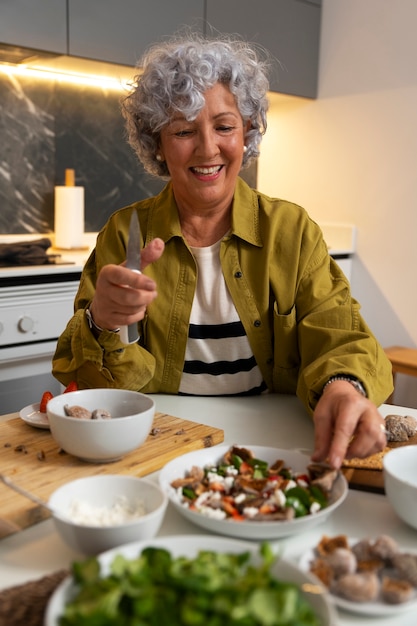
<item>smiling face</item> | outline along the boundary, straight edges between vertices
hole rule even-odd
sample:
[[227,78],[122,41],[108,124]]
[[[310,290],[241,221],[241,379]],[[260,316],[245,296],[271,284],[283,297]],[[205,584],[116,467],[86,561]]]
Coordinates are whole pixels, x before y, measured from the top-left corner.
[[179,114],[174,115],[170,122],[161,130],[159,154],[166,162],[170,175],[176,200],[180,210],[202,213],[212,210],[225,210],[230,209],[237,177],[241,167],[246,129],[232,93],[227,86],[217,82],[215,86],[205,92],[205,106],[194,121],[188,121]]

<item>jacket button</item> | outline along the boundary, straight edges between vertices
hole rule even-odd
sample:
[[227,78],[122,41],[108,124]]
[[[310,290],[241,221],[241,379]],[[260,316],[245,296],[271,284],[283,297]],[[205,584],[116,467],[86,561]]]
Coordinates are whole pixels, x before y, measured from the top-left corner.
[[235,278],[240,278],[242,277],[242,273],[241,271],[237,271],[236,273],[235,271],[235,275],[234,273]]
[[261,321],[259,320],[255,320],[254,322],[254,326],[256,327],[260,327],[261,325]]

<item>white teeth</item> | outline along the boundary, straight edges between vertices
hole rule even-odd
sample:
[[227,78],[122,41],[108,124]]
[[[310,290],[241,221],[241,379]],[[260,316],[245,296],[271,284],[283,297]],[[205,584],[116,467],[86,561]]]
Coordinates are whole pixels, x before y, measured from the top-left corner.
[[221,166],[214,166],[212,167],[194,167],[193,170],[197,173],[203,174],[206,175],[213,174],[221,170]]

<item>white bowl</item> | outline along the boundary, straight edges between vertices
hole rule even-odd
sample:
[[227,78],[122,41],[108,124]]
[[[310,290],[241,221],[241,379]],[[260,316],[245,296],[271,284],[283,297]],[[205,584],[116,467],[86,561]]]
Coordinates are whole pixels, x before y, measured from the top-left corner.
[[[171,485],[173,480],[184,477],[194,465],[202,468],[210,464],[215,466],[221,459],[231,446],[223,445],[187,453],[167,463],[162,469],[159,476],[160,486],[168,496],[173,506],[188,520],[206,529],[216,533],[233,537],[254,540],[269,540],[291,535],[310,530],[316,525],[325,521],[328,517],[346,498],[348,491],[347,480],[340,474],[336,480],[331,493],[328,506],[315,513],[285,521],[235,521],[231,518],[222,520],[209,517],[186,507],[178,501],[176,490]],[[281,458],[291,470],[305,473],[307,465],[311,462],[309,457],[301,452],[267,447],[239,444],[239,446],[251,450],[256,458],[266,461],[270,464]]]
[[[181,556],[193,558],[203,549],[220,553],[235,554],[251,552],[251,561],[255,566],[259,564],[258,552],[259,548],[258,544],[206,535],[159,537],[151,541],[132,543],[107,552],[98,557],[103,575],[108,575],[110,566],[116,555],[122,555],[128,559],[137,559],[143,550],[148,547],[163,548],[169,551],[174,558]],[[276,578],[284,581],[294,583],[302,588],[302,592],[313,608],[321,626],[336,626],[338,620],[335,608],[330,600],[329,595],[317,578],[308,572],[303,572],[297,565],[283,559],[279,559],[272,565],[271,572]],[[66,603],[72,600],[76,592],[76,586],[72,577],[68,577],[57,588],[49,601],[45,617],[45,626],[59,626],[60,617],[63,613]]]
[[405,522],[417,530],[417,445],[406,446],[398,447],[389,451],[383,458],[383,463],[384,485],[387,498],[399,517]]
[[[142,445],[150,432],[155,412],[155,402],[150,397],[138,392],[119,389],[87,389],[62,394],[51,399],[47,405],[47,414],[51,432],[54,439],[63,450],[85,461],[97,463],[110,462],[119,459]],[[75,418],[65,415],[64,405],[73,406],[77,405],[92,411],[96,409],[105,409],[110,412],[113,418],[99,420]]]
[[[52,493],[48,502],[53,511],[53,518],[56,529],[64,541],[74,550],[86,555],[94,555],[117,546],[134,541],[151,539],[157,534],[163,520],[168,501],[166,496],[157,484],[143,478],[121,475],[98,475],[78,479],[64,484]],[[101,508],[109,509],[117,503],[122,496],[135,509],[142,504],[145,511],[144,515],[136,517],[130,521],[114,524],[110,526],[103,526],[93,522],[88,525],[72,521],[70,517],[74,502],[88,505],[94,512]]]

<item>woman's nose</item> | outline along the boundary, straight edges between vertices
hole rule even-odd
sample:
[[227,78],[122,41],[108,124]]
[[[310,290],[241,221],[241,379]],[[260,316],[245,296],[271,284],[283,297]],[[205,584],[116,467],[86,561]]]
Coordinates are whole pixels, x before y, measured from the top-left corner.
[[219,153],[219,149],[217,137],[215,132],[209,131],[203,131],[199,133],[198,138],[197,152],[207,158],[211,158]]

